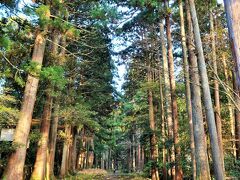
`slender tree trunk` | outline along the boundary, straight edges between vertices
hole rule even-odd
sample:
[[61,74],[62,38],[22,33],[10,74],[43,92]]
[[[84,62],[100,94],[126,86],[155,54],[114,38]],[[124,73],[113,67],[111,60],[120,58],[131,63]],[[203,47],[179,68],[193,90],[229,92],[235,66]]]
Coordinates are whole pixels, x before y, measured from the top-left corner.
[[141,146],[140,142],[138,142],[137,151],[137,170],[140,171],[141,171]]
[[101,169],[104,169],[104,162],[103,153],[100,154],[102,154],[101,157]]
[[70,158],[71,156],[72,161],[71,168],[72,172],[76,173],[74,172],[76,172],[76,168],[77,154],[77,146],[76,148],[77,142],[77,130],[75,126],[73,129],[73,137],[72,148],[72,152]]
[[212,104],[210,90],[207,74],[207,70],[205,62],[201,39],[200,32],[197,15],[196,12],[195,4],[194,0],[189,0],[191,16],[192,17],[194,36],[196,47],[196,48],[198,55],[198,66],[201,80],[201,84],[203,93],[203,97],[205,108],[207,118],[210,137],[210,139],[212,154],[214,169],[216,179],[220,180],[224,179],[224,173],[222,165],[221,160],[221,155],[219,146],[218,142],[218,138],[215,121],[213,106]]
[[[149,122],[151,131],[150,142],[151,159],[152,161],[151,174],[152,180],[159,180],[159,174],[157,166],[158,154],[158,150],[157,139],[155,131],[155,119],[154,114],[153,97],[153,93],[151,89],[148,90],[148,94],[149,112]],[[152,75],[150,71],[150,66],[149,64],[148,75],[148,82],[152,82]]]
[[[164,86],[165,107],[165,111],[166,119],[168,127],[168,137],[170,141],[173,140],[173,129],[172,112],[170,103],[172,102],[170,91],[170,82],[168,73],[169,71],[167,59],[167,51],[165,45],[166,45],[164,37],[164,26],[162,21],[160,24],[160,37],[162,53],[163,65]],[[169,155],[172,163],[176,161],[175,160],[174,146],[172,146],[170,150],[169,149],[170,153]],[[172,168],[172,173],[175,174],[175,168]]]
[[233,71],[233,85],[235,93],[235,96],[236,104],[238,107],[239,108],[235,108],[235,136],[236,140],[235,138],[236,146],[236,156],[239,161],[240,157],[240,113],[238,109],[240,108],[240,92],[239,87],[237,83],[236,75]]
[[187,0],[186,3],[187,20],[188,28],[188,39],[189,63],[190,67],[189,69],[191,85],[191,100],[192,110],[193,124],[193,128],[194,140],[191,141],[191,150],[195,150],[196,168],[196,173],[193,168],[193,178],[196,179],[206,180],[210,179],[210,172],[209,168],[207,150],[207,146],[203,122],[202,105],[201,99],[201,95],[200,82],[198,69],[197,58],[195,54],[195,49],[192,25],[191,19],[190,8]]
[[54,164],[55,156],[56,144],[57,132],[59,117],[58,112],[59,114],[59,99],[57,98],[54,104],[54,113],[53,118],[51,122],[50,136],[49,139],[49,155],[48,159],[49,167],[49,177],[55,176],[54,175]]
[[[168,13],[166,13],[166,30],[168,49],[168,56],[169,74],[170,84],[172,100],[171,104],[172,106],[173,127],[174,139],[175,153],[176,157],[175,168],[176,172],[171,174],[173,177],[171,178],[178,180],[183,179],[183,174],[182,169],[180,164],[181,158],[181,150],[179,145],[178,124],[178,112],[177,103],[176,90],[176,86],[174,72],[174,66],[173,49],[171,33],[170,14]],[[169,7],[168,4],[168,0],[165,0],[165,4],[166,12]]]
[[41,131],[41,138],[39,141],[38,146],[35,163],[34,164],[34,168],[33,172],[31,176],[31,179],[42,180],[44,179],[46,170],[47,153],[48,147],[48,139],[50,126],[50,122],[52,107],[52,97],[50,93],[50,88],[47,88],[46,93],[46,101],[44,106],[43,115],[42,119],[40,133]]
[[236,72],[236,77],[238,86],[240,86],[240,28],[239,24],[240,14],[239,8],[240,10],[240,1],[238,0],[224,0],[224,4],[226,15],[228,27],[229,36],[232,53],[235,64]]
[[62,177],[66,176],[66,175],[68,171],[68,165],[69,151],[69,147],[71,131],[71,126],[69,125],[65,125],[65,130],[66,138],[68,139],[65,139],[63,149],[62,156],[61,167],[60,172],[60,176]]
[[141,148],[141,169],[143,170],[145,162],[145,149],[143,145]]
[[[224,0],[224,4],[226,13],[228,28],[229,35],[231,48],[233,57],[235,62],[236,74],[236,79],[238,86],[239,89],[240,85],[240,28],[239,24],[240,14],[239,7],[240,9],[240,1],[236,0]],[[240,147],[240,124],[238,116],[237,115],[235,120],[236,124],[236,141],[237,155],[238,160],[240,155],[238,148],[239,149]],[[238,111],[237,114],[239,113]]]
[[[28,142],[28,137],[30,130],[33,110],[36,98],[36,95],[38,87],[39,79],[37,76],[32,76],[30,73],[27,78],[22,105],[21,108],[19,120],[15,131],[13,143],[14,144],[18,145],[15,151],[11,155],[8,161],[8,164],[6,170],[4,174],[4,178],[9,179],[16,179],[20,180],[23,179],[24,171],[24,166],[26,155],[26,150]],[[36,62],[38,65],[38,69],[41,69],[44,54],[45,46],[46,41],[44,36],[44,32],[39,32],[36,37],[34,47],[32,58],[32,62]]]
[[163,169],[162,167],[163,175],[163,179],[165,180],[167,179],[167,175],[166,160],[167,150],[166,152],[165,141],[166,137],[165,128],[165,117],[164,104],[163,100],[164,101],[163,95],[162,84],[162,77],[161,70],[159,70],[159,82],[160,98],[160,114],[161,130],[161,137],[163,138],[161,138],[163,146],[162,144],[162,159]]
[[[231,136],[232,141],[233,139],[232,144],[232,153],[235,158],[236,158],[236,154],[235,133],[235,120],[233,110],[233,105],[231,100],[232,99],[228,97],[230,96],[227,96],[228,104],[229,116],[230,120]],[[230,77],[228,72],[228,68],[226,62],[226,57],[224,53],[222,56],[222,62],[224,71],[225,81],[226,82],[228,86],[232,87],[233,86],[228,83],[229,81],[232,82],[231,78]],[[228,89],[227,93],[231,94],[230,90]]]
[[[58,116],[60,105],[59,107],[60,101],[60,97],[56,97],[54,103],[54,113],[53,117],[51,121],[50,127],[49,138],[49,145],[48,150],[49,154],[48,159],[48,170],[47,175],[49,178],[53,176],[54,176],[54,167],[55,151],[56,141],[58,124],[59,118],[59,114]],[[62,65],[62,62],[59,62],[57,58],[58,52],[59,35],[58,32],[54,31],[53,37],[52,50],[52,55],[55,59],[57,65]],[[64,54],[59,54],[62,56],[64,56]],[[65,46],[65,44],[62,44],[62,46]],[[65,49],[64,52],[65,54]]]
[[195,155],[194,150],[195,152],[194,141],[193,128],[192,119],[192,115],[191,96],[190,84],[189,69],[189,65],[188,63],[186,37],[185,29],[184,16],[183,9],[182,0],[178,0],[179,9],[180,19],[181,40],[182,45],[183,61],[183,66],[185,82],[186,103],[186,106],[189,122],[190,135],[191,145],[190,144],[191,151],[192,169],[193,175],[193,179],[196,179],[196,164]]
[[217,78],[216,75],[218,75],[217,61],[216,48],[216,43],[214,23],[213,14],[212,10],[210,10],[210,30],[211,38],[212,54],[213,68],[215,76],[214,77],[214,94],[215,112],[215,119],[217,131],[219,148],[220,150],[221,159],[220,163],[222,163],[221,165],[223,168],[223,172],[224,170],[224,155],[222,139],[222,130],[221,113],[220,102],[219,87],[219,83]]
[[133,158],[132,166],[133,168],[133,172],[136,172],[136,144],[135,140],[136,142],[135,138],[135,134],[134,132],[132,136],[133,150],[132,154]]

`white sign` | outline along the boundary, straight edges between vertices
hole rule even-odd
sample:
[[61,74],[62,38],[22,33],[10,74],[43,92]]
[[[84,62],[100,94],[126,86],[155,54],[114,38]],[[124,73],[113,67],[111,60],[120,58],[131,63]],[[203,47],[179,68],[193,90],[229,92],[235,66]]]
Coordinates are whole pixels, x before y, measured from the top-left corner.
[[15,129],[3,129],[5,128],[1,129],[1,132],[0,141],[13,141],[13,137]]

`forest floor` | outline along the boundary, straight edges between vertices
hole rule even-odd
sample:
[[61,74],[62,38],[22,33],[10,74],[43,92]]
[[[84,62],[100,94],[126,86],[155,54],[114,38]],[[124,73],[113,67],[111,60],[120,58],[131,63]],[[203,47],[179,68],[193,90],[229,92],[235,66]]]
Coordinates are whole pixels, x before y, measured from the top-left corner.
[[148,178],[141,177],[139,174],[131,174],[118,172],[114,173],[112,172],[108,172],[104,170],[98,169],[95,170],[93,169],[89,170],[87,170],[81,171],[74,176],[70,176],[64,179],[67,180],[148,180]]

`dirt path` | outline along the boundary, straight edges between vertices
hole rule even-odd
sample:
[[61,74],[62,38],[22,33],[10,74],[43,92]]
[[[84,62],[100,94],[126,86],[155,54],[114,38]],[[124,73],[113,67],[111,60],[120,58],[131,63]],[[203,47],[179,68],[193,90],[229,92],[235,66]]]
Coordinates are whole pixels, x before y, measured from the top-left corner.
[[114,173],[116,174],[109,174],[104,177],[104,180],[147,180],[146,178],[138,177],[132,175],[119,173]]
[[89,169],[81,171],[79,173],[74,176],[71,176],[67,178],[64,179],[67,180],[149,180],[146,178],[140,177],[139,175],[135,174],[131,174],[119,172],[118,171],[114,173],[107,172],[106,170],[96,169]]

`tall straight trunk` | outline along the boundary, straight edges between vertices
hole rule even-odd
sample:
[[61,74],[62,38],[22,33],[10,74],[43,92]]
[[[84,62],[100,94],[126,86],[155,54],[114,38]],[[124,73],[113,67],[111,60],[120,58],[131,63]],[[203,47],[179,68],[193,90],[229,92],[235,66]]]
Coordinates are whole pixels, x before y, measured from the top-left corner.
[[[235,158],[236,158],[236,154],[235,133],[235,120],[233,110],[233,105],[230,97],[228,95],[227,97],[228,103],[228,107],[230,122],[231,133],[232,145],[232,153]],[[224,71],[225,81],[226,82],[228,86],[233,87],[227,82],[232,81],[228,72],[228,68],[226,62],[226,57],[224,53],[222,56],[222,62]],[[231,94],[231,91],[229,90],[228,89],[227,93]]]
[[77,142],[77,129],[75,126],[73,129],[73,135],[72,148],[72,152],[70,158],[71,156],[71,162],[72,160],[71,167],[72,172],[76,173],[74,172],[76,172],[76,168],[77,154],[77,146],[76,148]]
[[69,125],[65,125],[65,131],[66,139],[64,141],[62,156],[61,167],[60,172],[60,176],[62,177],[66,176],[66,175],[68,172],[68,166],[69,150],[69,146],[70,142],[69,142],[71,134],[71,126]]
[[239,87],[237,83],[236,75],[233,71],[233,85],[235,93],[235,97],[237,108],[235,108],[235,136],[236,140],[235,138],[236,146],[236,156],[239,161],[240,157],[240,113],[238,109],[240,108],[240,92]]
[[[177,174],[172,174],[174,179],[178,180],[183,179],[183,174],[182,169],[180,164],[181,158],[181,149],[179,145],[179,141],[178,128],[179,124],[177,103],[176,90],[176,85],[174,73],[174,67],[173,48],[172,41],[171,30],[170,15],[168,12],[166,15],[166,30],[168,49],[168,55],[169,73],[170,85],[171,89],[172,103],[171,101],[172,109],[173,125],[174,141],[176,160],[175,165],[176,173]],[[166,11],[167,11],[169,7],[168,4],[168,0],[165,0],[165,5]]]
[[48,163],[49,169],[48,176],[50,177],[54,176],[54,165],[55,155],[56,145],[57,131],[59,118],[59,114],[58,116],[60,106],[59,105],[59,100],[58,97],[54,103],[54,113],[53,118],[51,122],[50,134],[49,141],[49,150]]
[[137,151],[137,171],[141,171],[141,165],[140,167],[141,163],[141,146],[140,142],[138,142]]
[[197,60],[197,56],[196,58],[195,51],[194,38],[191,19],[190,9],[188,1],[189,0],[185,1],[186,5],[185,4],[187,16],[188,38],[187,37],[188,43],[187,42],[188,47],[189,57],[188,56],[189,64],[189,69],[191,92],[191,98],[193,125],[193,130],[194,140],[191,140],[191,149],[195,151],[194,155],[195,155],[196,164],[196,168],[194,169],[193,170],[193,179],[200,179],[205,180],[210,179],[210,172],[208,160],[207,149],[206,137],[204,129],[203,119],[202,108],[201,96],[200,81]]
[[145,149],[143,145],[141,148],[141,169],[143,170],[145,162]]
[[133,133],[132,138],[133,149],[132,154],[133,158],[132,159],[133,161],[132,162],[133,172],[136,172],[136,146],[135,133]]
[[236,77],[238,86],[240,86],[240,28],[239,24],[240,14],[239,8],[240,10],[240,1],[238,0],[224,0],[224,4],[226,15],[228,28],[230,43],[233,57],[235,65],[236,71]]
[[[158,147],[156,134],[155,123],[154,111],[153,100],[153,94],[152,89],[149,89],[148,91],[148,95],[149,113],[149,120],[150,128],[152,132],[151,131],[150,142],[150,149],[152,164],[153,162],[151,169],[151,176],[152,180],[159,180],[159,174],[157,166],[158,156]],[[152,83],[152,74],[150,70],[150,66],[149,64],[148,75],[148,82]]]
[[[172,100],[171,98],[170,89],[170,82],[168,73],[169,71],[167,59],[167,50],[165,45],[166,45],[164,37],[164,27],[163,22],[160,22],[160,37],[162,53],[163,65],[163,70],[164,84],[164,88],[165,106],[165,113],[166,117],[165,118],[167,122],[168,130],[168,138],[170,141],[173,140],[173,129],[172,112],[171,106],[170,104]],[[171,146],[170,150],[169,150],[170,152],[169,157],[170,155],[170,160],[173,164],[175,161],[175,157],[174,146]],[[175,170],[174,166],[171,170],[171,171],[174,176],[175,172]]]
[[220,179],[218,180],[224,179],[224,175],[223,166],[221,162],[221,154],[218,142],[218,137],[216,128],[214,112],[212,103],[211,98],[210,90],[207,73],[207,70],[205,62],[203,50],[198,21],[194,0],[189,0],[191,16],[192,18],[193,27],[195,43],[196,44],[196,48],[198,55],[198,67],[200,75],[202,89],[203,93],[203,97],[205,108],[207,118],[210,137],[210,141],[211,145],[212,155],[214,170],[215,175],[216,179]]
[[31,179],[43,180],[45,176],[46,168],[47,153],[48,147],[48,139],[50,126],[50,122],[52,107],[52,97],[50,93],[50,88],[47,88],[45,105],[44,106],[43,114],[42,119],[40,131],[41,135],[41,137],[39,141],[38,146],[35,163],[34,164],[34,169],[31,176]]
[[220,162],[222,167],[224,172],[224,156],[222,138],[222,129],[221,114],[220,101],[219,88],[219,84],[218,80],[216,76],[218,75],[217,59],[216,50],[216,43],[215,32],[213,15],[212,8],[210,11],[210,30],[211,38],[212,56],[213,68],[215,76],[214,77],[214,94],[215,112],[215,119],[217,131],[219,148],[220,150],[221,160]]
[[[239,7],[240,9],[240,1],[236,0],[224,0],[224,4],[226,13],[228,28],[230,43],[233,57],[235,62],[236,74],[236,79],[238,87],[239,89],[240,85],[240,28],[239,24],[240,14]],[[240,159],[239,154],[240,154],[238,149],[240,148],[240,124],[238,116],[237,115],[235,120],[236,126],[236,147],[238,151],[237,152],[237,158]],[[237,114],[239,113],[238,111]]]
[[163,175],[163,179],[165,180],[167,179],[167,175],[166,160],[166,155],[167,153],[165,145],[165,140],[166,136],[165,129],[165,119],[164,102],[163,94],[162,81],[162,77],[161,70],[159,70],[159,82],[160,98],[160,114],[161,112],[160,116],[161,130],[161,135],[162,145],[163,143],[162,148],[162,159],[163,169],[162,167]]
[[[48,153],[49,153],[47,161],[48,170],[47,174],[48,178],[54,176],[54,167],[55,151],[56,141],[58,124],[59,118],[59,114],[58,116],[60,106],[59,105],[60,101],[60,97],[56,97],[54,101],[54,111],[53,118],[52,118],[50,126],[49,139]],[[56,62],[53,64],[61,65],[62,63],[58,61],[57,57],[58,53],[58,50],[59,36],[58,32],[54,31],[53,37],[52,50],[52,54],[55,59]],[[64,56],[64,54],[59,54],[62,56]],[[62,46],[64,46],[63,44]]]
[[101,155],[102,153],[101,158],[101,169],[104,169],[104,160],[103,155],[104,153],[102,151]]
[[186,103],[186,105],[187,113],[189,121],[190,136],[191,144],[190,146],[191,150],[192,170],[193,174],[193,179],[196,179],[196,163],[195,156],[194,137],[193,133],[192,114],[191,97],[190,82],[189,71],[189,67],[187,53],[187,48],[186,39],[185,26],[184,17],[182,0],[178,0],[180,19],[181,39],[183,58],[183,65],[185,84]]
[[[23,179],[24,171],[24,166],[26,155],[26,151],[31,124],[32,119],[32,115],[36,98],[36,95],[38,87],[39,79],[37,76],[33,76],[30,74],[28,74],[27,80],[24,93],[20,114],[17,126],[15,131],[13,143],[19,146],[16,146],[16,150],[13,152],[9,158],[7,167],[4,174],[4,178],[9,179],[16,179],[20,180]],[[41,68],[43,59],[46,41],[45,37],[44,36],[44,32],[38,32],[35,40],[33,53],[32,58],[32,62],[34,62],[38,64],[38,68],[40,69]]]

